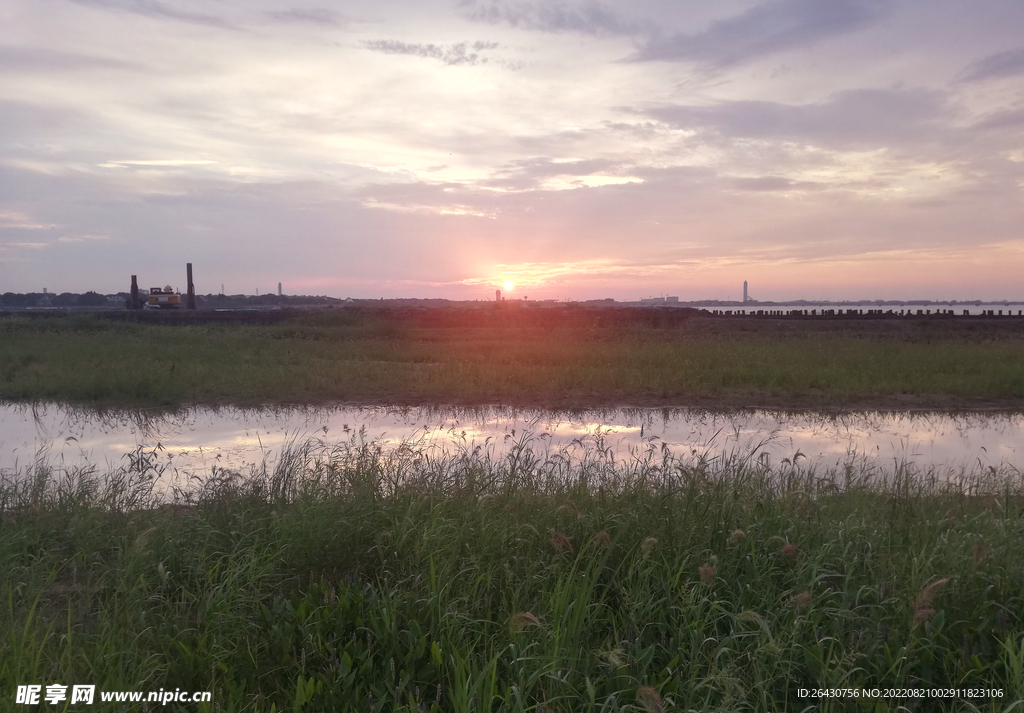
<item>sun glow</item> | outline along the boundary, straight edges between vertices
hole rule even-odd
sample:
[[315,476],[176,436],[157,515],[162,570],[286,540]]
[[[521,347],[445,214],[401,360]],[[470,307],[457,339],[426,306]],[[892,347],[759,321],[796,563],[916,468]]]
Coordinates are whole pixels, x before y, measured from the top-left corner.
[[511,291],[514,289],[515,285],[516,284],[512,281],[510,280],[503,282],[503,286],[506,291]]

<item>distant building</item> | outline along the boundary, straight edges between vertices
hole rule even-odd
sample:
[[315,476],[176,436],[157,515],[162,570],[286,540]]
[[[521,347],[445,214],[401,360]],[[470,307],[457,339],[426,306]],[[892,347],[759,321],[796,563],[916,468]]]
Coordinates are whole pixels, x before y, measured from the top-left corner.
[[283,295],[282,288],[282,284],[280,281],[278,284],[278,296],[282,296]]
[[[653,297],[649,298],[641,298],[641,304],[663,304],[667,301],[665,297]],[[675,299],[678,301],[678,298]]]
[[501,291],[502,290],[499,289],[495,290],[495,300],[497,301],[501,301],[502,297],[501,296]]
[[677,296],[668,296],[664,299],[666,303],[676,303],[676,305],[679,301],[679,297]]
[[745,303],[748,302],[748,285],[747,281],[744,281],[743,284],[743,300],[741,300]]

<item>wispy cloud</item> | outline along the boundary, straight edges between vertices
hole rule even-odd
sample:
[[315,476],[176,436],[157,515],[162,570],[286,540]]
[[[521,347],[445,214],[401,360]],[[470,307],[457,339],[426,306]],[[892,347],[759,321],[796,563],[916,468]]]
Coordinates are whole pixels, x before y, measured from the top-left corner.
[[58,243],[79,243],[106,240],[110,240],[110,234],[96,234],[76,235],[65,235],[58,238]]
[[736,190],[760,192],[779,192],[817,190],[823,188],[826,184],[810,181],[796,181],[780,176],[760,176],[756,177],[738,177],[733,180]]
[[400,202],[389,202],[370,197],[364,200],[362,204],[368,208],[389,210],[404,213],[414,213],[447,216],[468,216],[490,218],[495,218],[496,214],[482,211],[478,208],[469,205],[448,203],[439,205],[414,203],[406,201]]
[[0,212],[0,228],[27,230],[42,230],[56,227],[55,225],[42,223],[23,213],[12,211]]
[[715,131],[725,136],[778,139],[831,146],[880,146],[928,139],[946,126],[952,110],[947,106],[945,94],[936,90],[921,89],[905,90],[879,89],[865,89],[839,92],[822,101],[806,104],[787,104],[775,102],[746,100],[721,102],[707,106],[677,105],[654,107],[640,112],[678,128]]
[[267,16],[276,21],[284,23],[300,23],[331,26],[336,26],[344,24],[342,16],[333,10],[326,8],[294,8],[289,10],[279,11],[267,11]]
[[4,45],[0,47],[0,68],[16,71],[25,71],[40,72],[59,71],[64,72],[96,68],[135,69],[141,68],[129,62],[96,56],[39,48]]
[[363,43],[364,47],[372,51],[395,55],[407,55],[435,59],[448,66],[469,65],[478,65],[487,63],[489,59],[480,53],[497,48],[500,44],[493,42],[478,41],[471,43],[464,42],[448,45],[425,44],[419,43],[408,43],[395,40],[370,40]]
[[157,0],[69,0],[81,5],[101,8],[160,18],[172,19],[184,22],[226,29],[238,29],[221,17],[202,13],[191,12]]
[[198,159],[160,159],[158,160],[115,160],[106,162],[100,165],[101,167],[110,168],[134,166],[149,167],[170,167],[203,166],[218,163],[212,160]]
[[975,124],[972,128],[988,130],[997,129],[1014,129],[1020,127],[1024,127],[1024,108],[1011,109],[1001,110],[988,115]]
[[575,4],[561,0],[548,0],[536,3],[520,2],[511,3],[494,0],[486,4],[471,0],[460,1],[464,16],[473,21],[495,24],[505,24],[522,29],[556,33],[571,32],[593,35],[633,35],[644,29],[640,23],[625,18],[601,4],[594,2]]
[[814,45],[826,40],[862,29],[881,19],[885,14],[887,3],[876,0],[777,0],[758,5],[732,18],[715,22],[702,32],[694,34],[674,34],[650,39],[631,59],[635,61],[690,61],[721,68],[743,63],[770,54]]
[[959,78],[960,82],[976,82],[991,79],[1009,77],[1024,74],[1024,48],[1005,51],[989,55],[967,66]]

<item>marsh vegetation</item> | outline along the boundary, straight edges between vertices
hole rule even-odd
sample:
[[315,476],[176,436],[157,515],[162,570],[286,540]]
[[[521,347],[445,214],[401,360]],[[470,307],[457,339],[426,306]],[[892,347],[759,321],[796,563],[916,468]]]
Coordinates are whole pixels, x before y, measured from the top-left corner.
[[[888,469],[816,471],[797,461],[770,466],[747,454],[684,461],[659,453],[624,461],[596,453],[574,460],[536,454],[528,434],[499,460],[477,452],[428,456],[409,448],[385,449],[356,435],[341,444],[295,443],[274,467],[216,472],[178,491],[172,504],[152,491],[161,469],[159,454],[137,451],[115,470],[52,470],[42,463],[0,486],[0,552],[5,572],[0,628],[0,681],[92,682],[104,690],[211,689],[218,711],[529,711],[794,710],[813,703],[797,697],[799,688],[999,688],[1003,697],[901,700],[907,710],[1007,710],[1024,696],[1024,483],[1013,469],[975,473],[950,481],[904,464]],[[877,710],[897,702],[822,701],[819,710]]]
[[198,403],[266,404],[343,402],[380,404],[489,403],[562,408],[604,405],[672,405],[779,408],[1020,408],[1024,402],[1024,321],[986,322],[716,319],[681,313],[670,320],[653,311],[506,309],[501,305],[486,305],[475,310],[393,311],[340,310],[296,315],[275,325],[228,324],[163,325],[116,322],[89,316],[38,318],[10,317],[0,320],[0,400],[45,400],[104,406],[168,406]]
[[[830,469],[798,457],[769,461],[753,450],[674,456],[670,449],[646,448],[629,457],[599,448],[571,457],[538,449],[533,434],[521,431],[507,449],[442,452],[383,444],[357,433],[345,442],[296,441],[274,462],[242,471],[217,467],[167,490],[161,486],[168,461],[160,450],[135,449],[116,467],[55,464],[44,459],[0,475],[0,680],[13,683],[94,683],[100,690],[211,690],[214,700],[187,711],[513,711],[818,710],[1008,710],[1024,696],[1024,483],[1013,463],[942,475],[925,462],[853,463]],[[80,316],[0,319],[0,400],[143,408],[199,404],[502,404],[553,407],[638,404],[819,408],[996,406],[1018,410],[1024,402],[1024,341],[1017,322],[715,320],[692,315],[484,306],[474,310],[384,312],[341,310],[292,316],[275,324],[144,324]],[[800,688],[998,689],[1002,696],[859,701],[800,699]]]

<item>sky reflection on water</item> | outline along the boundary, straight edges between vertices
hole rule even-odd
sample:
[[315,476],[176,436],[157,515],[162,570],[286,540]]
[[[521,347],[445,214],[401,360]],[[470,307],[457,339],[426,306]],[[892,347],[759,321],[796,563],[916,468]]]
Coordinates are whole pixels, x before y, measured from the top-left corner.
[[182,475],[209,473],[213,468],[244,469],[265,462],[272,463],[287,443],[315,437],[328,443],[346,441],[362,428],[367,439],[391,445],[407,442],[419,448],[451,452],[483,447],[499,458],[512,443],[527,437],[536,451],[582,453],[587,450],[610,449],[621,459],[649,450],[669,449],[676,457],[753,452],[773,465],[798,456],[805,465],[827,468],[843,465],[855,455],[886,467],[901,462],[956,471],[1020,465],[1024,446],[1024,414],[985,413],[867,412],[838,415],[765,411],[717,412],[682,409],[617,409],[571,412],[485,407],[471,409],[370,407],[253,409],[196,407],[170,413],[97,411],[53,405],[0,404],[0,472],[19,472],[41,459],[60,467],[89,464],[102,468],[122,465],[127,453],[158,448],[168,467]]

